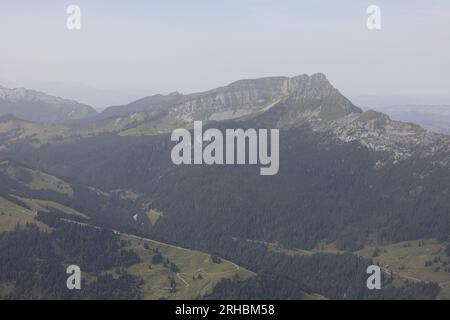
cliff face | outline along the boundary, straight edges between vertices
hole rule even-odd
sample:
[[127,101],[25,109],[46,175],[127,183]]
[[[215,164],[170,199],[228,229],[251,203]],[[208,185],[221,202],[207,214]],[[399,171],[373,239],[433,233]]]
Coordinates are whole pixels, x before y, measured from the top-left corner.
[[[176,128],[182,127],[191,128],[194,120],[201,120],[205,123],[226,120],[243,121],[252,120],[254,125],[270,128],[288,129],[293,127],[304,126],[314,131],[324,133],[332,140],[341,143],[356,142],[369,149],[386,153],[386,162],[377,164],[394,163],[413,157],[430,159],[430,163],[446,166],[450,164],[450,136],[430,132],[417,125],[392,120],[383,113],[372,111],[363,112],[355,106],[333,86],[323,74],[315,74],[292,77],[273,77],[239,80],[228,85],[203,92],[185,95],[175,92],[168,95],[155,95],[138,100],[127,105],[108,108],[98,117],[94,117],[89,123],[73,126],[58,127],[56,131],[49,128],[34,128],[38,125],[27,124],[27,127],[33,126],[33,131],[21,125],[22,130],[11,131],[11,121],[4,125],[0,125],[0,132],[8,133],[8,139],[30,136],[46,141],[55,137],[90,136],[107,132],[126,136],[151,135],[170,132]],[[11,90],[2,88],[0,92],[0,100],[14,105],[15,116],[40,120],[39,115],[50,113],[54,120],[82,117],[91,114],[88,108],[74,102],[22,89]],[[21,109],[18,105],[23,105],[26,109]],[[45,103],[45,107],[38,106]]]
[[320,115],[327,119],[334,119],[352,112],[361,112],[358,108],[354,106],[333,87],[323,74],[316,74],[311,76],[303,75],[291,78],[285,77],[275,77],[247,80],[239,80],[227,86],[215,89],[204,93],[194,94],[190,96],[181,104],[171,109],[171,115],[177,119],[182,121],[203,120],[217,120],[215,121],[234,119],[266,111],[282,102],[290,105],[290,118],[298,116],[303,111],[312,111],[318,108],[322,108]]

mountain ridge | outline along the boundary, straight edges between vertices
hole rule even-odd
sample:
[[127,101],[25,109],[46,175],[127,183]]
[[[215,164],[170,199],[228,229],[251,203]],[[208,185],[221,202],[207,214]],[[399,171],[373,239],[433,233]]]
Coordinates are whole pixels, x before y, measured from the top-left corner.
[[419,104],[403,104],[399,105],[395,105],[382,107],[376,107],[375,109],[389,115],[392,119],[400,121],[416,123],[429,130],[438,133],[450,135],[450,105],[440,104],[441,105]]
[[0,115],[8,114],[12,114],[19,118],[32,121],[41,122],[51,122],[75,120],[92,117],[98,113],[94,108],[85,104],[78,103],[77,101],[50,95],[42,92],[24,88],[19,88],[9,89],[0,85]]
[[[4,170],[10,184],[4,186],[3,194],[17,193],[29,179],[29,172],[33,178],[27,185],[42,188],[42,181],[55,181],[47,189],[54,190],[60,184],[43,173],[71,182],[73,199],[44,190],[21,190],[32,197],[62,197],[66,204],[82,212],[90,212],[101,224],[125,226],[154,239],[231,257],[246,264],[254,258],[254,254],[243,255],[242,245],[247,245],[248,239],[277,244],[294,249],[315,250],[323,244],[330,244],[340,250],[355,251],[373,245],[423,239],[448,239],[449,219],[450,140],[448,136],[431,133],[417,125],[393,121],[385,114],[374,111],[363,112],[331,85],[323,75],[293,77],[281,77],[238,81],[227,86],[195,94],[173,107],[165,107],[156,103],[148,110],[108,118],[86,124],[55,125],[27,123],[21,125],[13,117],[0,124],[0,139],[6,139],[9,148],[0,149],[0,158],[19,159],[27,168],[35,168],[40,172],[8,166]],[[181,127],[192,128],[192,120],[203,120],[205,128],[215,128],[223,132],[228,129],[279,128],[280,171],[269,177],[259,175],[257,166],[175,165],[170,159],[174,143],[170,138],[171,130]],[[185,99],[184,95],[175,92],[170,99]],[[155,96],[150,101],[168,101],[162,96]],[[158,219],[153,220],[152,210],[158,211]],[[147,107],[145,98],[139,102],[140,107]],[[243,239],[243,243],[237,243],[235,239]],[[333,269],[334,261],[327,264]]]
[[[201,92],[193,93],[185,95],[175,92],[165,96],[160,94],[142,98],[127,105],[110,107],[106,109],[101,113],[100,117],[104,119],[112,115],[119,115],[123,116],[135,112],[151,111],[159,107],[164,107],[170,109],[165,111],[189,113],[189,109],[207,109],[216,108],[223,111],[229,111],[230,106],[233,110],[245,108],[258,109],[258,104],[262,104],[263,100],[268,100],[276,97],[281,99],[290,95],[294,97],[299,98],[306,93],[317,94],[325,90],[329,93],[340,94],[330,83],[324,74],[317,73],[310,76],[305,74],[292,77],[275,76],[252,79],[243,79],[235,81],[227,85]],[[235,114],[223,115],[216,114],[213,118],[222,119],[230,119],[239,117],[239,113]],[[348,101],[345,106],[350,110],[356,112],[361,110]],[[186,118],[182,116],[177,117],[181,119]]]
[[[228,85],[203,92],[186,95],[177,94],[178,104],[155,107],[153,105],[145,112],[145,105],[140,105],[143,111],[120,116],[114,121],[118,124],[122,122],[128,125],[132,122],[130,118],[142,118],[142,123],[137,120],[131,126],[120,132],[121,135],[141,135],[167,132],[176,127],[190,127],[194,120],[212,121],[245,120],[267,114],[273,114],[269,122],[266,117],[265,124],[275,128],[286,128],[305,125],[316,131],[327,132],[340,142],[360,141],[363,145],[374,150],[391,153],[391,160],[397,162],[416,154],[428,156],[440,151],[446,153],[446,164],[450,163],[450,155],[447,150],[450,146],[450,137],[430,132],[417,125],[393,120],[385,114],[371,110],[364,112],[343,95],[332,85],[324,74],[318,73],[310,76],[302,75],[291,77],[268,77],[256,79],[244,79],[233,82]],[[159,114],[155,121],[151,115]],[[146,98],[137,101],[145,104]],[[164,100],[166,96],[157,96]]]
[[450,163],[450,137],[427,131],[418,125],[392,120],[385,114],[371,110],[363,112],[333,86],[324,74],[318,73],[309,76],[305,74],[293,77],[267,77],[255,79],[244,79],[233,82],[227,85],[202,92],[187,94],[176,92],[166,95],[160,94],[142,98],[127,105],[108,108],[102,113],[85,121],[75,124],[39,130],[36,126],[28,124],[30,134],[21,126],[14,126],[11,118],[8,127],[6,122],[0,130],[10,139],[29,137],[38,138],[44,136],[44,142],[60,140],[70,136],[85,137],[105,133],[117,134],[123,136],[137,136],[154,135],[170,132],[179,127],[192,128],[193,120],[201,120],[208,123],[232,120],[243,121],[254,119],[263,122],[265,126],[273,128],[287,128],[301,126],[306,126],[315,131],[326,133],[333,139],[342,143],[355,141],[372,150],[386,152],[389,156],[386,162],[397,162],[417,155],[424,158],[441,155],[436,162],[446,166]]

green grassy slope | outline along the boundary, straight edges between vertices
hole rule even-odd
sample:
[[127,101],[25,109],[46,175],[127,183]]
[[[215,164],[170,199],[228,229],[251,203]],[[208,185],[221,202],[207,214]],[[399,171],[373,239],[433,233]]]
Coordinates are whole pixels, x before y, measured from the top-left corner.
[[[220,280],[238,275],[243,278],[250,277],[253,273],[230,262],[222,259],[220,263],[213,263],[209,255],[203,252],[191,250],[127,234],[120,234],[121,238],[127,243],[127,248],[136,252],[141,258],[142,262],[127,268],[128,272],[141,278],[143,282],[140,288],[144,299],[194,299],[210,292]],[[55,209],[70,216],[88,218],[85,214],[56,202],[18,197],[14,197],[22,202],[24,206],[12,202],[0,196],[0,232],[13,231],[16,225],[35,224],[43,231],[51,231],[50,227],[36,219],[36,212],[49,212],[49,209]],[[171,271],[169,267],[162,264],[152,264],[152,258],[154,254],[154,250],[158,250],[163,256],[178,267],[178,271]],[[176,292],[170,292],[169,276],[174,278],[176,283]],[[11,289],[8,283],[0,283],[0,292],[6,292]],[[114,270],[105,270],[105,272],[114,273]],[[89,278],[94,275],[86,274]]]
[[[444,246],[440,244],[434,239],[424,239],[420,240],[408,241],[385,245],[367,246],[363,249],[354,253],[365,258],[370,258],[380,265],[387,274],[393,273],[395,286],[400,285],[407,281],[418,282],[416,281],[433,282],[438,283],[441,289],[437,298],[446,300],[450,299],[450,259],[446,256]],[[272,251],[288,255],[304,255],[308,256],[318,252],[336,254],[344,252],[337,249],[333,243],[322,243],[312,250],[289,249],[275,243],[263,243]],[[251,242],[262,243],[261,241],[248,240]],[[376,250],[377,254],[373,255]]]
[[[449,258],[445,254],[443,246],[433,239],[426,239],[422,240],[408,241],[380,246],[368,246],[356,253],[362,256],[370,257],[380,264],[386,270],[393,271],[395,276],[401,280],[436,282],[440,285],[441,291],[438,298],[445,299],[450,299],[450,265],[448,265]],[[377,254],[373,255],[376,249]]]
[[[213,263],[209,255],[202,252],[182,248],[147,239],[140,239],[126,235],[122,235],[123,239],[129,241],[129,247],[139,254],[143,262],[130,267],[127,271],[132,274],[141,277],[144,281],[142,288],[144,295],[144,299],[195,299],[196,297],[210,293],[213,288],[220,280],[238,275],[243,278],[251,277],[254,273],[242,268],[231,262],[221,259],[221,263]],[[179,272],[172,272],[161,264],[152,264],[152,258],[155,253],[154,250],[158,250],[162,255],[179,268]],[[176,292],[170,293],[169,274],[176,280]]]

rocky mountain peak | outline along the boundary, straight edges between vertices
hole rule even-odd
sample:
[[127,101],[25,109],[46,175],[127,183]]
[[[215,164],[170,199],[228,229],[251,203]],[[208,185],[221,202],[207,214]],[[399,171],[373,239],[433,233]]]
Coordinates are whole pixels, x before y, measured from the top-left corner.
[[283,102],[289,106],[285,119],[279,123],[285,125],[291,125],[304,117],[306,113],[317,112],[320,117],[326,120],[333,120],[353,112],[361,113],[360,109],[355,106],[333,87],[324,74],[318,73],[310,76],[305,74],[293,77],[269,77],[254,79],[246,79],[237,81],[225,86],[205,92],[193,94],[184,97],[183,102],[171,108],[170,115],[179,122],[192,122],[192,120],[212,120],[217,121],[242,118],[264,112]]
[[[67,134],[91,135],[103,132],[112,132],[124,135],[151,135],[169,132],[176,128],[184,127],[190,128],[195,120],[209,122],[229,120],[242,121],[251,120],[253,125],[262,127],[287,129],[298,126],[308,127],[313,131],[325,133],[327,137],[344,143],[357,142],[370,149],[386,153],[391,160],[396,162],[416,156],[427,157],[439,154],[442,165],[450,164],[450,137],[429,132],[418,125],[391,120],[387,115],[371,110],[363,112],[337,90],[330,82],[324,74],[318,73],[311,75],[304,74],[292,77],[270,77],[240,80],[225,86],[202,92],[184,95],[178,92],[173,92],[167,95],[155,95],[142,98],[127,105],[108,108],[101,115],[102,119],[94,119],[91,123],[75,128],[67,127]],[[4,130],[10,132],[11,128],[6,125]],[[31,108],[27,108],[28,115]]]
[[287,95],[287,94],[300,93],[305,93],[310,90],[329,90],[334,89],[324,74],[318,73],[310,76],[305,74],[292,77],[266,77],[254,79],[247,79],[239,80],[228,85],[217,89],[217,91],[235,91],[258,90],[264,92],[270,92]]

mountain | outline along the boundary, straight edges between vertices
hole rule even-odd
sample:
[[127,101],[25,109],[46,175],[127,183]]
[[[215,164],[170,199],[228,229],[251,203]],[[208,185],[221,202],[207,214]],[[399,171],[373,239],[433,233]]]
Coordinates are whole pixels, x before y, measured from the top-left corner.
[[373,150],[389,153],[394,162],[420,153],[429,155],[439,152],[445,153],[448,161],[449,139],[444,136],[428,132],[419,126],[394,120],[382,113],[371,110],[364,112],[333,87],[324,74],[315,74],[310,76],[304,75],[293,77],[272,77],[256,79],[239,80],[226,86],[204,92],[185,95],[176,92],[166,96],[157,95],[141,99],[125,106],[108,108],[100,115],[103,119],[79,130],[80,134],[97,134],[103,132],[114,132],[124,136],[151,135],[165,133],[179,127],[192,127],[193,120],[202,120],[207,123],[231,120],[244,121],[257,118],[267,127],[284,129],[305,125],[315,131],[326,132],[338,140],[345,142],[356,141]]
[[418,124],[429,130],[440,133],[450,135],[450,105],[423,105],[412,104],[408,105],[395,105],[384,107],[378,107],[375,109],[388,115],[393,119],[401,121],[410,122]]
[[[140,233],[132,216],[141,212],[136,208],[126,192],[107,192],[91,187],[86,187],[29,167],[10,159],[0,160],[0,247],[0,267],[2,274],[0,278],[0,299],[29,299],[33,298],[84,299],[130,299],[134,298],[155,299],[169,298],[169,290],[164,288],[170,284],[169,270],[178,270],[177,273],[194,274],[205,268],[210,273],[206,279],[177,276],[179,289],[172,292],[170,299],[193,299],[201,292],[210,292],[220,280],[239,276],[245,279],[255,274],[221,258],[219,265],[205,253],[169,245],[146,238],[128,234],[125,231],[133,234]],[[64,279],[65,269],[74,260],[83,271],[84,276],[89,275],[88,281],[83,277],[83,290],[79,292],[67,290]],[[155,253],[159,253],[164,262],[156,263],[154,268],[149,272],[149,265]],[[122,269],[112,277],[105,277],[115,267]],[[188,282],[191,290],[181,290]],[[23,281],[37,276],[42,275],[31,281]],[[116,228],[124,231],[120,232],[111,228]]]
[[8,87],[21,87],[32,88],[35,90],[44,92],[50,95],[69,98],[91,106],[98,111],[103,110],[108,106],[127,103],[143,96],[145,94],[135,93],[136,92],[131,93],[124,90],[109,90],[77,82],[63,82],[53,81],[51,82],[26,82],[22,85],[4,85]]
[[418,125],[393,120],[383,113],[370,110],[364,112],[354,105],[335,88],[331,84],[324,74],[315,74],[292,77],[272,77],[256,79],[239,80],[226,86],[199,93],[184,95],[177,92],[167,95],[155,95],[141,99],[124,106],[112,107],[85,123],[67,124],[56,124],[52,127],[5,118],[0,122],[0,132],[3,143],[2,148],[6,148],[8,143],[27,142],[33,141],[36,146],[46,143],[62,142],[82,138],[94,137],[100,134],[109,134],[134,137],[166,134],[179,127],[192,128],[193,120],[202,120],[205,124],[222,123],[229,121],[246,124],[252,123],[257,127],[278,128],[286,130],[294,128],[307,128],[314,133],[325,135],[330,142],[337,144],[354,142],[371,151],[382,153],[383,157],[376,165],[377,167],[399,163],[404,160],[417,158],[422,160],[437,157],[436,165],[446,167],[450,162],[450,140],[448,136],[427,131]]
[[[407,283],[404,274],[423,280],[439,282],[447,298],[450,294],[447,289],[448,268],[439,262],[446,259],[443,249],[447,244],[450,231],[450,136],[427,131],[418,125],[393,120],[383,113],[371,110],[363,112],[337,90],[323,74],[240,80],[226,86],[199,93],[151,96],[127,105],[104,111],[108,115],[85,123],[56,124],[52,127],[7,117],[0,121],[0,157],[18,160],[33,172],[42,172],[79,186],[90,186],[102,194],[120,195],[129,201],[126,206],[106,205],[103,200],[85,201],[80,198],[71,200],[73,207],[81,201],[98,223],[126,228],[150,238],[194,249],[218,254],[258,273],[258,279],[228,283],[219,288],[215,295],[229,297],[230,293],[257,287],[295,297],[307,292],[316,292],[326,297],[340,299],[343,292],[356,299],[372,297],[365,287],[366,266],[373,263],[365,258],[380,245],[395,251],[404,248],[417,264],[401,261],[394,270],[405,287],[383,290],[378,294],[401,298],[422,297],[434,298],[441,288],[436,283]],[[192,130],[193,120],[203,120],[205,129],[216,128],[222,131],[234,128],[280,128],[280,162],[278,175],[259,176],[259,166],[191,165],[176,166],[171,160],[171,151],[175,143],[170,138],[171,131],[182,126]],[[15,193],[20,183],[12,183],[4,193]],[[425,265],[428,260],[436,261],[433,271]],[[420,250],[426,240],[428,251]],[[392,283],[394,277],[392,273],[386,284]],[[324,270],[319,277],[317,269]]]
[[[211,237],[229,237],[230,227],[235,237],[250,236],[267,241],[277,241],[290,246],[312,248],[325,238],[336,241],[346,248],[357,248],[369,242],[369,235],[390,241],[429,236],[440,236],[449,228],[448,201],[449,187],[444,182],[449,177],[450,137],[430,132],[417,125],[394,121],[382,113],[371,111],[362,112],[332,86],[323,73],[310,76],[277,77],[237,81],[227,86],[200,93],[183,96],[175,94],[171,97],[146,98],[137,103],[142,111],[132,108],[131,113],[96,121],[97,133],[82,137],[66,137],[38,146],[18,143],[17,139],[4,151],[8,156],[27,160],[28,164],[57,175],[70,177],[82,183],[106,190],[129,189],[143,195],[142,201],[151,202],[166,216],[152,231],[158,236],[195,245],[205,245],[202,239],[209,236],[208,230],[201,234],[191,232],[196,225],[212,231]],[[280,128],[280,173],[270,179],[258,177],[255,166],[174,166],[170,160],[170,151],[173,145],[168,135],[177,127],[191,128],[193,120],[204,120],[205,126],[220,128]],[[207,197],[212,187],[216,192]],[[416,215],[416,219],[409,219],[407,215]],[[431,202],[436,208],[430,212]]]
[[32,90],[21,88],[10,89],[0,86],[0,115],[11,114],[25,120],[40,122],[52,122],[74,120],[92,117],[98,113],[91,107],[72,100],[68,100],[58,97],[48,95],[44,93]]
[[336,103],[333,109],[330,105],[329,111],[324,109],[322,114],[328,112],[337,114],[328,114],[331,118],[347,112],[360,110],[354,106],[334,89],[323,74],[316,74],[311,76],[303,75],[291,78],[285,77],[271,77],[256,79],[240,80],[225,86],[204,92],[185,95],[175,92],[166,96],[156,95],[138,100],[125,106],[111,107],[102,112],[101,117],[122,116],[141,112],[164,111],[170,120],[181,123],[195,120],[207,120],[220,121],[239,118],[267,110],[277,103],[287,101],[305,105],[305,110],[314,108],[313,102],[325,98]]
[[98,118],[103,119],[116,116],[120,116],[136,112],[158,110],[162,110],[180,102],[183,100],[183,95],[177,92],[175,92],[166,96],[159,94],[143,98],[135,101],[124,106],[113,106],[109,107],[102,111]]
[[[185,95],[175,92],[168,95],[155,95],[141,99],[124,106],[117,106],[108,108],[98,115],[89,119],[83,123],[67,124],[63,134],[58,131],[58,136],[68,136],[72,135],[87,136],[108,132],[134,136],[139,135],[151,135],[170,131],[178,127],[192,126],[192,120],[215,121],[222,121],[236,119],[245,120],[266,112],[274,106],[288,105],[296,105],[302,107],[292,109],[277,123],[272,124],[277,127],[289,126],[314,115],[318,111],[317,116],[327,120],[334,120],[345,114],[353,112],[361,112],[351,102],[340,94],[329,82],[323,74],[316,74],[311,76],[303,75],[291,78],[285,77],[273,77],[257,79],[240,80],[226,86],[203,92]],[[46,140],[53,130],[46,130]],[[41,134],[35,134],[34,138],[40,138]]]

